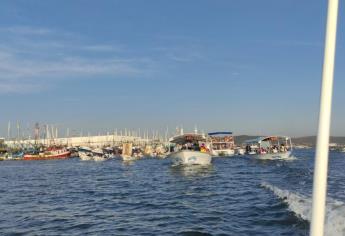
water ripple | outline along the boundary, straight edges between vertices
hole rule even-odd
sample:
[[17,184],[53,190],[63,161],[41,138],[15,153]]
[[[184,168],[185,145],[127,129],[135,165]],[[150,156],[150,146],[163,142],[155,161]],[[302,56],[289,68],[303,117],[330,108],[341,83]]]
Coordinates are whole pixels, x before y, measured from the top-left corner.
[[[146,159],[131,163],[123,163],[117,159],[101,163],[85,162],[74,159],[62,161],[8,162],[0,162],[0,225],[1,233],[5,235],[83,235],[87,234],[92,235],[308,235],[309,223],[292,212],[287,204],[262,186],[263,182],[305,195],[310,195],[312,182],[313,151],[296,151],[294,161],[264,161],[254,160],[249,157],[215,158],[211,167],[172,167],[169,160]],[[329,195],[333,198],[344,201],[345,175],[341,167],[345,165],[345,155],[333,153],[330,159]]]

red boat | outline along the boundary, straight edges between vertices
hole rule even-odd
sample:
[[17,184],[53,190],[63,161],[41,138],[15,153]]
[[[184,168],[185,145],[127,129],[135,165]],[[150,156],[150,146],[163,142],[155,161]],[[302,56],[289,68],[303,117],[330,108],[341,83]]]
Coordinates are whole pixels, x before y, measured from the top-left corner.
[[25,160],[47,160],[62,159],[66,159],[70,157],[71,153],[71,152],[65,149],[51,149],[43,152],[41,152],[38,154],[25,154],[23,158]]

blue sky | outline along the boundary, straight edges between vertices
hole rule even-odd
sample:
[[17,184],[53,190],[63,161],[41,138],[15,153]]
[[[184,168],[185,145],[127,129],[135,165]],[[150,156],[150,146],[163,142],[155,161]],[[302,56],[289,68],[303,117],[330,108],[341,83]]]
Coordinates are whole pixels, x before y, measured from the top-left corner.
[[[0,4],[0,93],[2,112],[0,118],[0,135],[6,136],[7,122],[19,120],[23,127],[32,127],[35,122],[55,124],[63,130],[69,127],[74,130],[82,130],[94,133],[123,128],[165,130],[168,125],[171,131],[181,124],[185,130],[193,129],[195,124],[202,130],[231,130],[238,134],[282,134],[294,136],[311,135],[316,134],[323,51],[324,33],[327,1],[316,0],[300,1],[296,0],[276,1],[272,0],[254,1],[204,0],[176,1],[160,0],[140,1],[128,0],[124,1],[106,0],[93,1],[75,0],[52,0],[48,1],[20,0],[2,0]],[[345,86],[344,3],[340,8],[335,80],[332,135],[345,135]]]

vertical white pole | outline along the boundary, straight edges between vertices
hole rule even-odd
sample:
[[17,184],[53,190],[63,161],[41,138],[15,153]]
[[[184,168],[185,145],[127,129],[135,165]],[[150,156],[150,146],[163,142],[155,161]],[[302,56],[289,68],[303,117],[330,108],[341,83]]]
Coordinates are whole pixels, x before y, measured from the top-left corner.
[[322,84],[320,104],[319,122],[315,162],[313,192],[312,215],[311,228],[310,235],[315,236],[320,236],[324,235],[325,212],[327,189],[328,151],[329,153],[329,140],[331,117],[332,95],[333,84],[334,66],[335,57],[336,37],[338,6],[338,0],[328,0],[328,10],[326,32],[325,42],[324,61],[322,79]]

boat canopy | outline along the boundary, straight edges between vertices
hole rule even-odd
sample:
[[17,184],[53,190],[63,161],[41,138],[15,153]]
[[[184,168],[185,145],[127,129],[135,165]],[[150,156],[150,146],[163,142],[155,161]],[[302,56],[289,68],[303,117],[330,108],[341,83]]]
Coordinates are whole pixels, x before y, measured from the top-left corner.
[[91,152],[92,150],[90,147],[82,146],[77,149],[80,151],[82,151]]
[[282,140],[282,139],[286,141],[290,139],[290,137],[284,136],[267,136],[265,137],[260,137],[253,139],[247,140],[243,143],[246,144],[260,143],[262,142],[273,141]]
[[98,148],[95,149],[91,151],[95,154],[101,154],[99,155],[103,154],[103,150]]
[[232,135],[233,133],[229,131],[224,131],[220,132],[212,132],[208,133],[209,136],[220,135]]
[[192,133],[190,134],[186,134],[180,135],[170,138],[169,142],[170,141],[172,143],[179,144],[183,144],[193,142],[206,141],[206,140],[205,136],[201,134],[196,134]]

